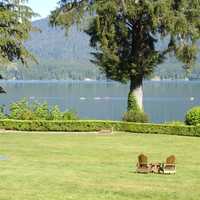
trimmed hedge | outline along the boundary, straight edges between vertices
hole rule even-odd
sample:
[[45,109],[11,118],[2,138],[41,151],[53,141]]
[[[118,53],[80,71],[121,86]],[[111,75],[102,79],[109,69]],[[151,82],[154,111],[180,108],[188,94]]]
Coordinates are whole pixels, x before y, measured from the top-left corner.
[[200,126],[182,126],[162,124],[146,124],[126,122],[110,121],[95,121],[91,120],[87,121],[88,120],[72,121],[51,121],[23,120],[9,120],[0,120],[0,129],[10,130],[27,131],[52,131],[75,132],[90,132],[103,130],[108,129],[112,129],[115,131],[121,131],[137,133],[157,134],[179,135],[184,136],[193,136],[200,137]]

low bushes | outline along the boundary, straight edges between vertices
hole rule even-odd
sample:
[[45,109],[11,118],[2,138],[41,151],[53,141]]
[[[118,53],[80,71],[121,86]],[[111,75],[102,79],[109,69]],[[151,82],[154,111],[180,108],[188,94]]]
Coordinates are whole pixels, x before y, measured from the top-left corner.
[[26,120],[77,120],[78,118],[77,114],[73,111],[70,110],[66,112],[61,112],[58,106],[55,106],[51,108],[47,103],[42,103],[42,104],[35,102],[30,103],[25,99],[23,99],[19,101],[11,104],[9,107],[9,111],[10,111],[8,115],[5,114],[4,109],[2,106],[0,109],[0,119],[5,119]]
[[11,130],[30,131],[63,131],[72,132],[74,131],[83,132],[98,131],[104,129],[111,129],[113,126],[112,122],[102,121],[61,121],[37,120],[11,120],[5,119],[7,120],[0,120],[0,128],[2,129]]
[[130,111],[124,113],[123,120],[123,121],[130,122],[146,123],[149,122],[149,118],[147,114],[143,112],[139,111],[130,110]]
[[149,122],[149,118],[147,114],[144,111],[140,109],[137,103],[135,96],[131,93],[129,93],[128,100],[128,105],[127,109],[128,111],[124,113],[122,120],[128,122],[130,122],[145,123]]
[[0,106],[0,119],[6,119],[7,118],[5,114],[4,107],[5,106]]
[[128,122],[106,121],[79,121],[80,120],[74,121],[51,121],[45,120],[41,121],[35,120],[9,120],[0,120],[0,128],[8,130],[31,131],[56,131],[75,132],[73,131],[82,132],[87,132],[98,131],[106,129],[112,129],[115,131],[120,131],[137,133],[156,134],[182,135],[183,136],[200,136],[200,126],[182,126],[159,124],[152,124],[132,123]]
[[195,107],[191,109],[186,113],[185,119],[185,123],[188,125],[196,125],[200,124],[200,107]]
[[129,123],[123,123],[125,124],[121,124],[121,128],[123,131],[139,133],[154,134],[163,134],[172,135],[191,136],[200,136],[200,126],[195,126],[175,125],[156,124],[147,124]]

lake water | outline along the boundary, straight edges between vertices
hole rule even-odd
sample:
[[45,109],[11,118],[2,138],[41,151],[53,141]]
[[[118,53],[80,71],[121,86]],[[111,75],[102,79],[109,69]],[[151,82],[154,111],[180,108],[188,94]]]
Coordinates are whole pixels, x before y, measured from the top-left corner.
[[[62,111],[72,108],[77,111],[80,117],[86,119],[106,119],[119,120],[126,109],[127,103],[127,97],[129,86],[113,82],[73,81],[1,81],[0,85],[6,89],[7,94],[0,94],[0,104],[8,105],[14,101],[20,100],[21,98],[26,97],[31,100],[36,100],[40,102],[46,101],[51,105],[59,105]],[[200,105],[200,82],[196,81],[145,81],[144,86],[144,109],[150,116],[151,121],[156,122],[161,122],[177,120],[183,120],[186,111],[193,106]]]

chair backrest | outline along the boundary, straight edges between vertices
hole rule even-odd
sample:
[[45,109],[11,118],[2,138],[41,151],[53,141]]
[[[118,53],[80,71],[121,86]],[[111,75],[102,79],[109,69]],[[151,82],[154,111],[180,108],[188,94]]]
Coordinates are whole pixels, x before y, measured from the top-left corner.
[[176,160],[176,157],[173,155],[169,156],[166,160],[166,164],[175,164]]
[[148,164],[148,160],[147,156],[143,155],[145,154],[141,154],[138,156],[138,160],[139,164],[144,164],[142,165],[147,164]]

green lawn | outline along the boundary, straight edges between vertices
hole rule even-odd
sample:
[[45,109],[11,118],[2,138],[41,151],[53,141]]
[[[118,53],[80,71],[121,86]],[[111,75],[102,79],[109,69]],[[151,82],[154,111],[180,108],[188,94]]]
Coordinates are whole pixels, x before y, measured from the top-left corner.
[[[159,135],[147,135],[120,133],[105,136],[87,134],[83,135],[52,134],[32,133],[28,134],[22,133],[18,134],[14,133],[6,134],[0,134],[0,155],[8,156],[9,160],[0,160],[0,200],[104,200],[186,200],[198,200],[200,196],[200,138]],[[146,152],[149,157],[150,161],[163,161],[169,154],[175,154],[177,158],[177,174],[173,175],[137,174],[134,172],[138,154]]]

